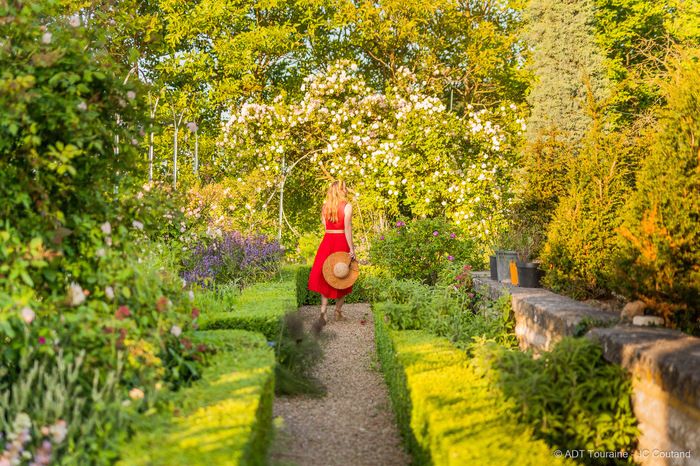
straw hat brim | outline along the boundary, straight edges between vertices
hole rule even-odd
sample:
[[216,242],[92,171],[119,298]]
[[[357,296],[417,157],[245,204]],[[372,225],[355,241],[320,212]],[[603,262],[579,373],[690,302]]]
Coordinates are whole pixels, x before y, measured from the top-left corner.
[[[323,264],[322,271],[324,278],[329,285],[334,288],[340,290],[346,289],[352,286],[359,276],[359,263],[355,260],[351,260],[350,253],[341,251],[330,254]],[[347,276],[341,278],[334,275],[333,271],[336,264],[342,262],[349,264],[349,272]]]

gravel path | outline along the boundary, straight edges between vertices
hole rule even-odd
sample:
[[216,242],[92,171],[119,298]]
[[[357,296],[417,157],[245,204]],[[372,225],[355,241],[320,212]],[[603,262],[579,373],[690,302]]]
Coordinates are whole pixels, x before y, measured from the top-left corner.
[[[316,367],[316,374],[328,390],[326,396],[319,399],[304,397],[280,397],[275,400],[274,414],[283,421],[271,450],[271,465],[322,466],[389,466],[408,465],[411,459],[403,450],[391,410],[386,387],[381,375],[375,353],[373,326],[369,306],[365,304],[346,304],[342,309],[348,321],[335,322],[333,307],[329,306],[329,323],[321,332],[324,360]],[[304,306],[301,310],[307,329],[317,319],[320,306]],[[363,317],[367,323],[362,324]]]

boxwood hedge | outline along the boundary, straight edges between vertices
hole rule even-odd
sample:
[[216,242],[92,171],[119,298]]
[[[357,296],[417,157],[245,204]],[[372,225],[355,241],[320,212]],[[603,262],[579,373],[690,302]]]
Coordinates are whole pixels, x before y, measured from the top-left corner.
[[137,429],[131,440],[121,448],[120,466],[158,466],[263,465],[266,461],[266,455],[272,422],[272,406],[274,394],[274,370],[275,360],[273,352],[262,335],[240,330],[217,330],[197,333],[196,341],[217,348],[217,353],[205,370],[201,379],[191,386],[171,394],[169,401],[170,410],[150,416],[146,415],[138,421]]
[[511,414],[512,404],[494,384],[468,364],[467,356],[445,339],[420,330],[391,331],[379,306],[374,305],[375,329],[378,352],[399,427],[417,465],[453,465],[476,464],[503,465],[537,465],[545,463],[553,465],[572,464],[567,460],[556,457],[544,441],[535,439],[531,429],[516,422]]

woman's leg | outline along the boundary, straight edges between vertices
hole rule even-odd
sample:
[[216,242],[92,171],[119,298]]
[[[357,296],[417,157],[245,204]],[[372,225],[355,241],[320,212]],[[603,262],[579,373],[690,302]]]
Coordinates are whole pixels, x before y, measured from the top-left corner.
[[325,325],[326,322],[326,312],[328,304],[328,298],[325,296],[321,295],[321,308],[320,321],[321,319]]
[[345,318],[343,314],[342,313],[342,307],[344,303],[345,299],[344,295],[343,297],[337,299],[335,305],[335,312],[336,320],[344,320]]

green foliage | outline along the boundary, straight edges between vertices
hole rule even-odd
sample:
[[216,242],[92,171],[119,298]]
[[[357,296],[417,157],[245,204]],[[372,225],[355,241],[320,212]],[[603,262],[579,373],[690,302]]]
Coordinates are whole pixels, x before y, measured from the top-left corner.
[[544,284],[557,292],[562,292],[577,298],[599,297],[609,293],[609,281],[612,275],[611,267],[617,241],[615,230],[621,223],[622,207],[632,188],[634,171],[637,165],[639,148],[635,148],[623,132],[604,133],[595,127],[587,137],[578,156],[569,162],[567,192],[558,205],[548,230],[546,243],[541,257],[546,274]]
[[449,288],[430,289],[410,282],[397,282],[391,292],[401,291],[392,299],[374,302],[373,306],[385,315],[389,324],[393,328],[403,330],[424,330],[446,338],[458,347],[467,348],[478,338],[492,339],[508,346],[514,346],[516,342],[511,315],[510,298],[506,297],[494,302],[477,298],[473,293],[457,292]]
[[482,259],[475,243],[471,238],[465,236],[458,227],[441,218],[413,220],[407,223],[402,221],[397,222],[395,227],[387,230],[373,239],[370,251],[372,263],[387,270],[397,279],[415,279],[431,285],[436,283],[439,271],[450,261],[468,262],[477,269],[482,266]]
[[[130,189],[132,172],[139,164],[133,143],[139,139],[136,124],[139,112],[138,85],[123,83],[128,71],[115,62],[104,48],[103,37],[92,34],[75,22],[79,18],[68,19],[56,1],[38,3],[5,3],[0,8],[0,16],[9,19],[0,26],[5,43],[0,51],[0,105],[4,110],[0,119],[0,219],[12,219],[12,226],[24,243],[40,237],[46,247],[59,251],[63,261],[79,260],[81,252],[78,245],[90,234],[82,223],[106,220],[115,192]],[[57,274],[37,273],[31,278],[39,288],[48,281],[54,287],[59,278]]]
[[604,56],[595,39],[594,1],[588,0],[575,2],[564,0],[532,0],[528,5],[525,16],[528,23],[527,39],[533,50],[530,64],[535,80],[528,98],[532,110],[528,123],[528,141],[533,142],[555,129],[563,141],[575,147],[583,139],[592,121],[587,102],[590,97],[599,102],[609,95],[609,84],[605,75]]
[[378,351],[398,424],[416,463],[420,465],[475,464],[505,465],[510,464],[539,465],[545,457],[549,464],[570,464],[568,460],[552,456],[551,449],[543,442],[534,438],[531,429],[519,423],[512,417],[513,402],[508,400],[497,386],[492,384],[486,370],[479,372],[469,365],[467,357],[446,340],[421,331],[392,331],[385,323],[383,313],[378,310],[375,314],[375,331]]
[[195,342],[217,348],[217,353],[204,373],[202,380],[169,397],[169,411],[145,415],[140,420],[133,438],[122,444],[120,465],[136,466],[141,465],[205,465],[220,464],[243,465],[265,465],[267,446],[271,437],[272,417],[272,405],[274,394],[274,356],[266,341],[261,335],[238,330],[203,331],[195,335]]
[[631,404],[631,381],[623,369],[604,360],[601,348],[595,343],[583,338],[565,338],[550,351],[544,353],[537,359],[533,359],[532,355],[515,350],[508,350],[493,344],[479,345],[473,349],[474,357],[472,364],[482,370],[494,371],[494,380],[506,396],[514,402],[513,410],[522,422],[533,427],[537,436],[562,449],[571,450],[579,449],[601,451],[633,452],[638,432]]
[[662,112],[660,126],[655,136],[650,155],[644,161],[638,175],[637,188],[625,207],[619,230],[621,237],[616,272],[618,276],[614,286],[630,298],[642,298],[681,327],[692,332],[699,332],[700,302],[700,219],[700,169],[698,163],[700,123],[700,51],[688,51],[675,65],[671,78],[664,88],[668,105]]
[[[240,294],[232,290],[221,300],[212,302],[212,298],[202,298],[215,305],[203,310],[199,323],[201,329],[243,329],[262,333],[270,340],[276,340],[279,336],[282,329],[282,319],[289,312],[295,309],[294,284],[293,270],[284,270],[279,280],[262,283],[259,283],[244,289]],[[205,295],[213,292],[205,291]]]
[[313,233],[308,233],[299,237],[298,245],[297,249],[300,256],[304,263],[308,265],[313,263],[319,245],[321,241],[321,239],[317,234]]
[[[529,252],[530,259],[538,257],[544,242],[548,226],[561,198],[567,194],[567,172],[570,165],[572,147],[564,141],[560,133],[552,129],[524,146],[522,156],[520,160],[519,185],[517,191],[517,200],[512,210],[509,234],[515,239],[514,243],[522,243],[521,235],[526,234],[532,238],[532,245]],[[522,249],[519,244],[512,244],[511,248],[518,250]]]

